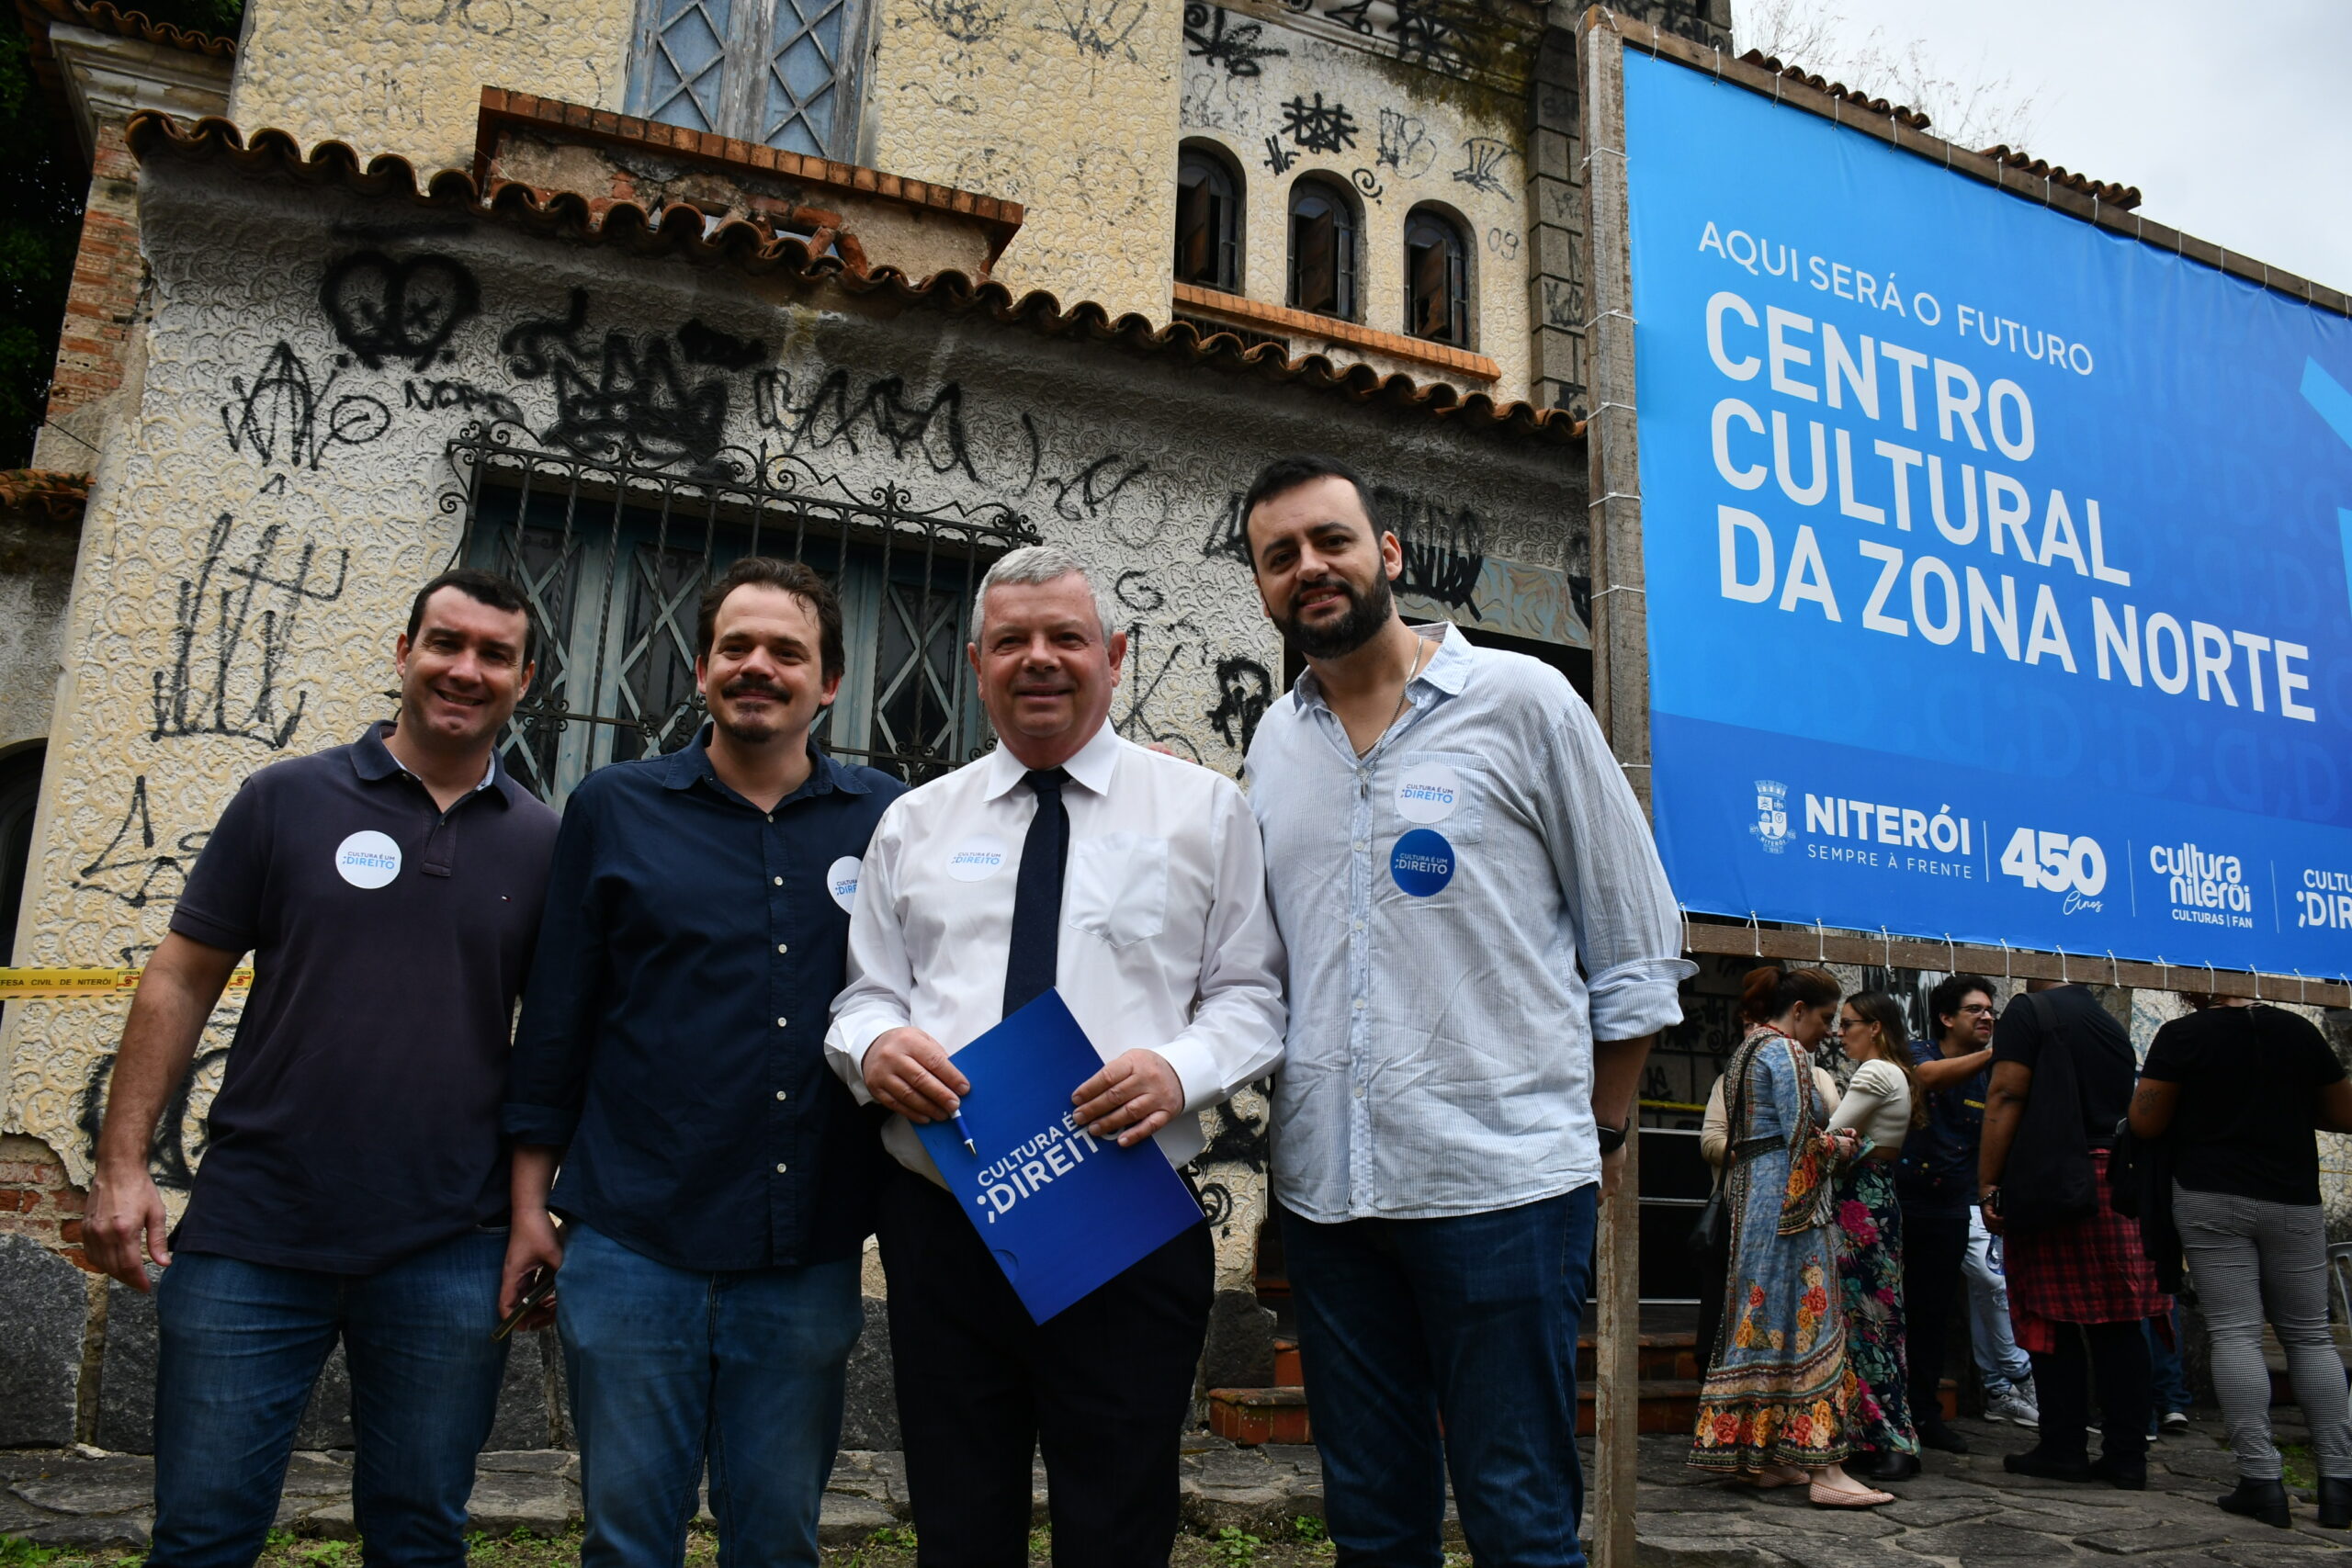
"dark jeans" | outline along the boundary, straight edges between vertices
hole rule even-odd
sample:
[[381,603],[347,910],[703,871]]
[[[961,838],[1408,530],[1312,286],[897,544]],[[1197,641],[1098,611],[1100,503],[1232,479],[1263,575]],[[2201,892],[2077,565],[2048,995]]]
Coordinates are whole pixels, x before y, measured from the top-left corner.
[[[2187,1412],[2192,1402],[2182,1355],[2182,1332],[2177,1301],[2167,1313],[2148,1319],[2143,1326],[2151,1359],[2152,1416],[2158,1413]],[[2165,1325],[2168,1316],[2172,1344],[2165,1344],[2160,1325]]]
[[1029,1562],[1033,1454],[1042,1451],[1048,1483],[1054,1562],[1068,1568],[1165,1568],[1179,1523],[1179,1453],[1215,1285],[1213,1243],[1205,1224],[1192,1227],[1041,1325],[1034,1323],[954,1197],[929,1180],[900,1169],[892,1172],[880,1201],[879,1239],[888,1284],[897,1397],[921,1568],[1015,1568]]
[[1941,1383],[1948,1356],[1950,1325],[1956,1308],[1963,1310],[1963,1269],[1970,1234],[1966,1212],[1944,1213],[1904,1204],[1902,1211],[1905,1244],[1903,1264],[1914,1424],[1921,1430],[1931,1430],[1942,1425]]
[[340,1336],[345,1348],[356,1438],[352,1504],[370,1563],[458,1568],[468,1557],[464,1537],[476,1455],[492,1429],[507,1346],[492,1340],[504,1231],[472,1231],[370,1276],[350,1276],[258,1265],[211,1254],[180,1252],[157,1284],[160,1359],[156,1392],[156,1514],[149,1563],[172,1568],[254,1563],[273,1522],[299,1424],[324,1361]]
[[706,1466],[723,1560],[732,1568],[817,1564],[819,1510],[839,1443],[846,1361],[863,1324],[856,1258],[802,1267],[707,1272],[673,1269],[575,1221],[568,1230],[558,1297],[571,1405],[579,1440],[585,1535],[580,1558],[585,1568],[641,1568],[681,1562]]
[[1310,1416],[1322,1459],[1327,1517],[1340,1565],[1440,1568],[1445,1477],[1450,1471],[1469,1553],[1484,1568],[1578,1568],[1587,1561],[1577,1534],[1584,1491],[1576,1438],[1575,1357],[1581,1308],[1592,1279],[1597,1187],[1511,1209],[1449,1218],[1315,1224],[1279,1210],[1287,1268],[1297,1314]]
[[2150,1363],[2143,1323],[2135,1321],[2091,1325],[2058,1324],[2056,1351],[2031,1354],[2039,1400],[2040,1424],[2037,1451],[2049,1458],[2077,1461],[2086,1458],[2091,1392],[2095,1382],[2103,1429],[2102,1460],[2132,1466],[2145,1463],[2150,1393]]

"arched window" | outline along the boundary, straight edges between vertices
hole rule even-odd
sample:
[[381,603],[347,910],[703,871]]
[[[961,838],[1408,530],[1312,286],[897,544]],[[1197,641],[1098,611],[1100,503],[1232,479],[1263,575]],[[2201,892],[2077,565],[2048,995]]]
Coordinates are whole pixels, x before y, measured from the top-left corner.
[[1288,303],[1295,309],[1351,320],[1358,314],[1357,227],[1352,202],[1334,183],[1304,176],[1294,185],[1290,196]]
[[1240,181],[1225,160],[1204,149],[1187,146],[1181,153],[1174,267],[1176,280],[1230,292],[1240,291],[1239,242]]
[[1469,343],[1468,246],[1455,222],[1434,209],[1420,207],[1410,213],[1405,229],[1406,332],[1414,336],[1466,347]]

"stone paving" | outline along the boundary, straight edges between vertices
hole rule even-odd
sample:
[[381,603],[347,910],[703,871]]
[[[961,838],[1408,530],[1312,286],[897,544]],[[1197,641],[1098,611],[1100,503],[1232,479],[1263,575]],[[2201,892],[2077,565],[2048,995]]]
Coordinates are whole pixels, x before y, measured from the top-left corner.
[[[2352,1533],[2318,1530],[2307,1497],[2297,1503],[2295,1529],[2281,1531],[2221,1513],[2211,1500],[2229,1486],[2233,1472],[2212,1416],[2153,1447],[2148,1492],[2012,1477],[2000,1469],[2001,1455],[2029,1446],[2030,1435],[2017,1428],[1962,1420],[1974,1451],[1965,1457],[1928,1454],[1924,1474],[1898,1487],[1900,1502],[1873,1511],[1844,1513],[1811,1508],[1797,1489],[1759,1494],[1702,1476],[1683,1465],[1686,1441],[1671,1435],[1641,1438],[1638,1533],[1641,1568],[1884,1568],[2099,1562],[2113,1568],[2352,1568]],[[143,1547],[153,1463],[143,1456],[51,1450],[0,1451],[0,1532],[52,1544]],[[1322,1506],[1319,1466],[1311,1448],[1239,1449],[1202,1434],[1188,1441],[1182,1462],[1185,1523],[1206,1534],[1230,1526],[1263,1535]],[[556,1533],[579,1520],[576,1455],[553,1450],[485,1453],[473,1501],[474,1528],[492,1533]],[[821,1535],[827,1545],[851,1545],[907,1517],[903,1460],[896,1452],[846,1451],[840,1456],[824,1506]],[[307,1452],[295,1456],[277,1522],[300,1534],[343,1540],[353,1534],[347,1453]],[[1043,1470],[1034,1479],[1034,1506],[1044,1521]]]

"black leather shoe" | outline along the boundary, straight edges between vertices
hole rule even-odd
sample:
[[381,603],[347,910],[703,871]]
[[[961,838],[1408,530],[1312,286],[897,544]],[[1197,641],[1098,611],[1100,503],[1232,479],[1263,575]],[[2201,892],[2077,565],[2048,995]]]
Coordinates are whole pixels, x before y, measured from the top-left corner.
[[2318,1523],[2322,1528],[2333,1529],[2352,1529],[2352,1478],[2337,1478],[2322,1476],[2318,1483]]
[[1916,1430],[1921,1446],[1953,1454],[1965,1454],[1970,1451],[1967,1440],[1943,1422],[1939,1420],[1919,1425]]
[[2292,1527],[2289,1501],[2283,1483],[2278,1479],[2252,1479],[2241,1477],[2233,1492],[2217,1499],[2217,1506],[2225,1512],[2253,1518],[2276,1528],[2286,1529]]
[[2055,1458],[2044,1455],[2038,1448],[2005,1456],[2002,1466],[2007,1472],[2069,1482],[2088,1482],[2098,1478],[2088,1461],[2081,1459]]
[[1920,1461],[1915,1456],[1890,1450],[1872,1451],[1860,1465],[1849,1463],[1847,1470],[1849,1474],[1874,1483],[1900,1483],[1913,1478],[1920,1472]]
[[2144,1461],[2130,1461],[2102,1458],[2090,1462],[2088,1468],[2093,1478],[2106,1481],[2118,1490],[2143,1491],[2146,1487],[2147,1468]]

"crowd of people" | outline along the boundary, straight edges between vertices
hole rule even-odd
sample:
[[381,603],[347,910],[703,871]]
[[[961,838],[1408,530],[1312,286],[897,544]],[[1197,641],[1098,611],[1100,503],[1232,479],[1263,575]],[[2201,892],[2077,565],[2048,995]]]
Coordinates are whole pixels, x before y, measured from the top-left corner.
[[[371,1562],[458,1568],[476,1456],[496,1416],[508,1328],[554,1320],[579,1460],[586,1564],[678,1564],[704,1478],[726,1563],[814,1565],[871,1235],[876,1239],[910,1502],[923,1568],[1001,1568],[1031,1558],[1033,1454],[1044,1458],[1054,1560],[1095,1568],[1165,1565],[1179,1522],[1180,1457],[1216,1288],[1211,1235],[1198,1223],[1065,1310],[1035,1322],[914,1132],[974,1094],[956,1053],[1051,987],[1102,1057],[1062,1112],[1065,1127],[1187,1167],[1204,1148],[1203,1112],[1272,1073],[1270,1192],[1295,1304],[1329,1529],[1343,1560],[1439,1568],[1450,1489],[1474,1556],[1511,1568],[1579,1568],[1576,1353],[1601,1188],[1618,1173],[1650,1042],[1680,1017],[1681,922],[1640,807],[1590,712],[1555,669],[1400,618],[1390,587],[1404,560],[1363,479],[1329,458],[1295,457],[1261,471],[1242,504],[1257,592],[1305,671],[1256,727],[1244,794],[1223,774],[1121,739],[1109,718],[1127,649],[1105,585],[1066,548],[1035,545],[995,559],[978,584],[966,653],[996,748],[920,787],[829,754],[810,736],[843,676],[842,614],[831,585],[799,561],[746,557],[719,573],[699,603],[695,678],[709,716],[682,748],[593,772],[556,814],[507,774],[497,746],[535,671],[528,602],[511,581],[464,570],[424,583],[393,647],[401,706],[350,744],[254,772],[211,832],[134,998],[108,1094],[84,1232],[93,1263],[158,1301],[154,1568],[253,1562],[270,1529],[299,1421],[332,1346],[345,1347],[356,1433],[353,1508]],[[254,964],[187,1210],[169,1234],[147,1152],[243,953]]]
[[[1919,1472],[1919,1449],[1968,1451],[1942,1407],[1949,1325],[1963,1287],[1985,1416],[2035,1431],[2034,1442],[2003,1459],[2010,1473],[2144,1489],[2149,1441],[2188,1425],[2177,1296],[2192,1291],[2211,1338],[2212,1374],[2239,1479],[2219,1507],[2284,1528],[2293,1516],[2268,1418],[2272,1384],[2261,1345],[2266,1321],[2278,1337],[2311,1434],[2321,1526],[2352,1529],[2352,1411],[2327,1317],[2327,1249],[2318,1182],[2317,1131],[2352,1132],[2352,1082],[2317,1029],[2297,1013],[2210,993],[2183,993],[2189,1011],[2158,1029],[2141,1065],[2125,1031],[2087,986],[2032,981],[2003,1009],[1988,978],[1953,974],[1929,994],[1930,1037],[1913,1041],[1902,1005],[1881,991],[1847,995],[1826,969],[1764,967],[1747,975],[1739,1004],[1746,1031],[1707,1102],[1701,1149],[1717,1171],[1721,1227],[1703,1221],[1693,1240],[1704,1278],[1700,1352],[1706,1369],[1690,1463],[1748,1485],[1804,1485],[1817,1506],[1873,1508]],[[1820,1057],[1833,1037],[1846,1071],[1833,1075]],[[2089,1451],[2095,1397],[2101,1446]]]
[[[811,739],[844,677],[841,604],[802,562],[746,557],[717,576],[697,607],[695,682],[708,716],[681,748],[594,772],[557,814],[508,774],[497,748],[537,669],[528,598],[508,579],[461,569],[424,584],[392,648],[400,706],[349,744],[257,770],[210,831],[134,998],[110,1080],[83,1232],[94,1265],[158,1301],[154,1568],[254,1562],[268,1536],[301,1415],[337,1342],[353,1391],[355,1514],[373,1562],[460,1565],[474,1461],[495,1420],[511,1329],[557,1325],[593,1565],[679,1563],[703,1481],[728,1563],[811,1565],[875,1237],[911,1506],[923,1568],[999,1568],[1029,1556],[1032,1454],[1043,1454],[1057,1563],[1164,1565],[1179,1522],[1179,1454],[1215,1294],[1212,1240],[1195,1224],[1063,1312],[1035,1322],[912,1128],[954,1118],[971,1091],[956,1053],[1050,987],[1089,1034],[1102,1068],[1070,1090],[1066,1127],[1187,1167],[1205,1146],[1202,1114],[1271,1074],[1270,1202],[1292,1284],[1329,1530],[1342,1562],[1439,1565],[1449,1487],[1474,1558],[1510,1568],[1580,1568],[1576,1352],[1601,1193],[1619,1179],[1644,1061],[1695,965],[1643,813],[1592,715],[1556,670],[1398,615],[1402,547],[1345,464],[1300,456],[1263,469],[1240,509],[1261,604],[1304,666],[1249,743],[1249,784],[1121,739],[1109,718],[1127,649],[1102,583],[1057,546],[1011,551],[980,580],[966,653],[996,748],[918,788]],[[2215,1004],[2165,1028],[2138,1079],[2124,1033],[2080,986],[2027,994],[1996,1017],[1991,983],[1957,975],[1936,988],[1925,1042],[1885,995],[1845,997],[1826,971],[1759,969],[1708,1122],[1724,1239],[1693,1464],[1841,1509],[1883,1504],[1929,1448],[1962,1447],[1941,1415],[1948,1321],[1964,1296],[1988,1411],[2040,1431],[2014,1471],[2143,1484],[2153,1337],[2172,1345],[2166,1270],[2187,1257],[2244,1481],[2223,1506],[2282,1523],[2289,1508],[2264,1418],[2263,1313],[2288,1346],[2319,1460],[2323,1524],[2352,1525],[2352,1432],[2327,1327],[2312,1125],[2352,1130],[2352,1090],[2311,1025],[2279,1010]],[[216,1005],[245,953],[254,963],[188,1206],[173,1229],[148,1165]],[[2086,1450],[2094,1386],[2105,1444]]]

